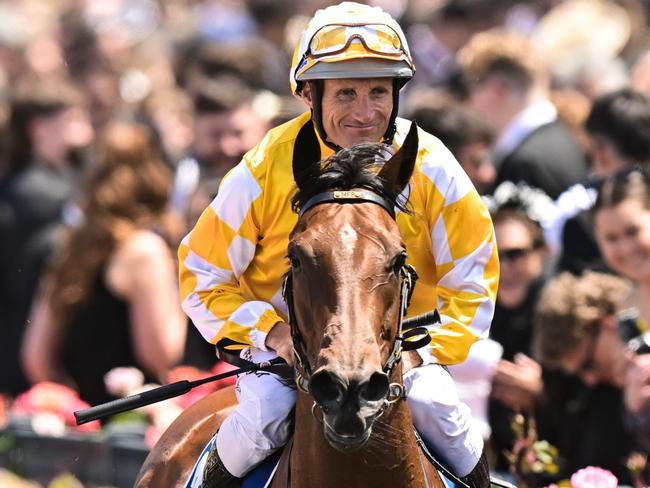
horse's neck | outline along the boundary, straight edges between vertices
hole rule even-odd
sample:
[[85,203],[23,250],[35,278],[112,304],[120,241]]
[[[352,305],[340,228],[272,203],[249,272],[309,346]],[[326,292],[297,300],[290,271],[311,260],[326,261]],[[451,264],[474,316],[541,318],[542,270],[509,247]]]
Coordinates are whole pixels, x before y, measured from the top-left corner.
[[308,395],[299,392],[296,408],[296,423],[293,448],[291,455],[291,486],[314,486],[341,487],[345,486],[402,487],[425,486],[424,481],[417,483],[425,476],[420,462],[419,449],[413,433],[412,420],[405,401],[399,401],[388,408],[384,415],[375,421],[371,437],[366,446],[356,452],[346,453],[339,452],[330,446],[325,439],[318,409],[312,414],[313,399]]

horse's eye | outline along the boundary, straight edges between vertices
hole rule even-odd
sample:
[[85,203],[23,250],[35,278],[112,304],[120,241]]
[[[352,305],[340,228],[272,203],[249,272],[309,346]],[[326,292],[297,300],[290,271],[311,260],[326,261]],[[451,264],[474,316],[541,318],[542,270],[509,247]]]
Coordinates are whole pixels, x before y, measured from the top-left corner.
[[291,267],[294,270],[299,268],[301,264],[299,259],[297,257],[293,256],[289,256],[289,259]]
[[390,323],[385,323],[382,325],[381,332],[381,338],[386,341],[387,341],[391,340],[392,336],[392,329],[390,325]]
[[396,274],[400,272],[401,268],[406,264],[407,256],[405,252],[402,252],[395,258],[393,263],[392,270]]

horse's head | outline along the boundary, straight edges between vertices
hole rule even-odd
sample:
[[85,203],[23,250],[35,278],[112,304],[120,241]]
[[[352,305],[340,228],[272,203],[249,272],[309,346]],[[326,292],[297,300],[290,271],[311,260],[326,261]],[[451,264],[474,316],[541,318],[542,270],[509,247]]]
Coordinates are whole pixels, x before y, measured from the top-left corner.
[[363,144],[341,151],[319,164],[311,154],[318,154],[318,145],[309,126],[299,136],[294,156],[294,169],[298,190],[293,202],[300,214],[297,224],[290,237],[288,255],[291,265],[289,274],[292,292],[287,295],[294,334],[294,345],[305,376],[309,379],[309,391],[322,410],[325,435],[332,446],[340,450],[351,450],[361,447],[369,438],[374,419],[382,412],[389,394],[391,355],[401,317],[402,281],[405,277],[406,250],[393,214],[395,206],[405,208],[400,195],[408,183],[414,168],[418,144],[417,129],[414,123],[402,148],[388,160],[385,146],[378,144]]

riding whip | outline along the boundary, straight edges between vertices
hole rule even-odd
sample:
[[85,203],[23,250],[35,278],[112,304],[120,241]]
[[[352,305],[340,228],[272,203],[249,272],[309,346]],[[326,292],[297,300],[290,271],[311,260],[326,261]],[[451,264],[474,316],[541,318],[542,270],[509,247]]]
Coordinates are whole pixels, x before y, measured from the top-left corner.
[[79,425],[98,419],[155,403],[182,395],[194,388],[203,384],[216,381],[250,371],[264,370],[273,366],[284,363],[283,359],[278,357],[268,361],[256,363],[224,373],[193,381],[183,380],[149,390],[95,406],[90,408],[74,412],[77,425]]
[[[271,360],[259,363],[246,362],[244,366],[228,372],[193,381],[183,380],[159,387],[140,393],[128,396],[82,410],[73,412],[78,426],[85,423],[169,399],[182,395],[194,388],[203,384],[219,380],[251,371],[274,369],[281,365],[286,365],[285,361],[279,357]],[[438,311],[433,311],[405,320],[403,326],[407,329],[433,323],[439,320]]]

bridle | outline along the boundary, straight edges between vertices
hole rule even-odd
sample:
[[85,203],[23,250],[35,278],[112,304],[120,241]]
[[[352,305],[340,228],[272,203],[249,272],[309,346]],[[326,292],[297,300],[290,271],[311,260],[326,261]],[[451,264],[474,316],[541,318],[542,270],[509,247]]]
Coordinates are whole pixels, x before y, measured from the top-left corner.
[[[441,321],[437,311],[429,312],[409,320],[409,325],[404,324],[404,319],[418,276],[415,269],[411,265],[405,264],[400,268],[400,311],[398,315],[397,333],[389,355],[382,369],[389,379],[395,367],[401,359],[403,351],[416,350],[430,343],[430,336],[425,325]],[[290,270],[285,276],[282,287],[282,294],[287,306],[287,319],[290,326],[295,363],[294,368],[286,364],[259,363],[258,369],[263,369],[288,379],[294,379],[298,390],[311,395],[309,385],[313,372],[305,351],[305,343],[298,326],[294,307],[292,274]],[[300,209],[299,219],[311,208],[324,203],[373,203],[379,205],[395,220],[394,205],[376,192],[365,189],[355,189],[351,190],[336,190],[322,192],[309,199]],[[239,356],[239,349],[246,345],[224,337],[216,344],[218,357],[235,366],[249,368],[255,364]],[[384,404],[392,403],[405,396],[403,384],[395,382],[390,384],[389,397]]]
[[[425,327],[403,328],[403,322],[418,276],[412,265],[404,264],[400,269],[400,300],[397,329],[397,334],[390,353],[382,369],[385,374],[390,378],[394,368],[401,360],[402,352],[417,349],[426,345],[430,342],[430,335]],[[291,331],[295,361],[295,379],[298,389],[306,393],[310,393],[309,386],[310,380],[313,372],[305,351],[305,343],[298,326],[294,307],[292,274],[290,270],[286,275],[283,283],[282,294],[287,306],[288,320]],[[312,208],[322,203],[373,203],[378,205],[388,212],[395,221],[395,214],[394,205],[381,195],[366,189],[354,189],[343,191],[339,190],[322,192],[309,199],[300,209],[299,218]],[[400,383],[391,383],[390,394],[393,398],[391,402],[404,396],[404,386]]]

